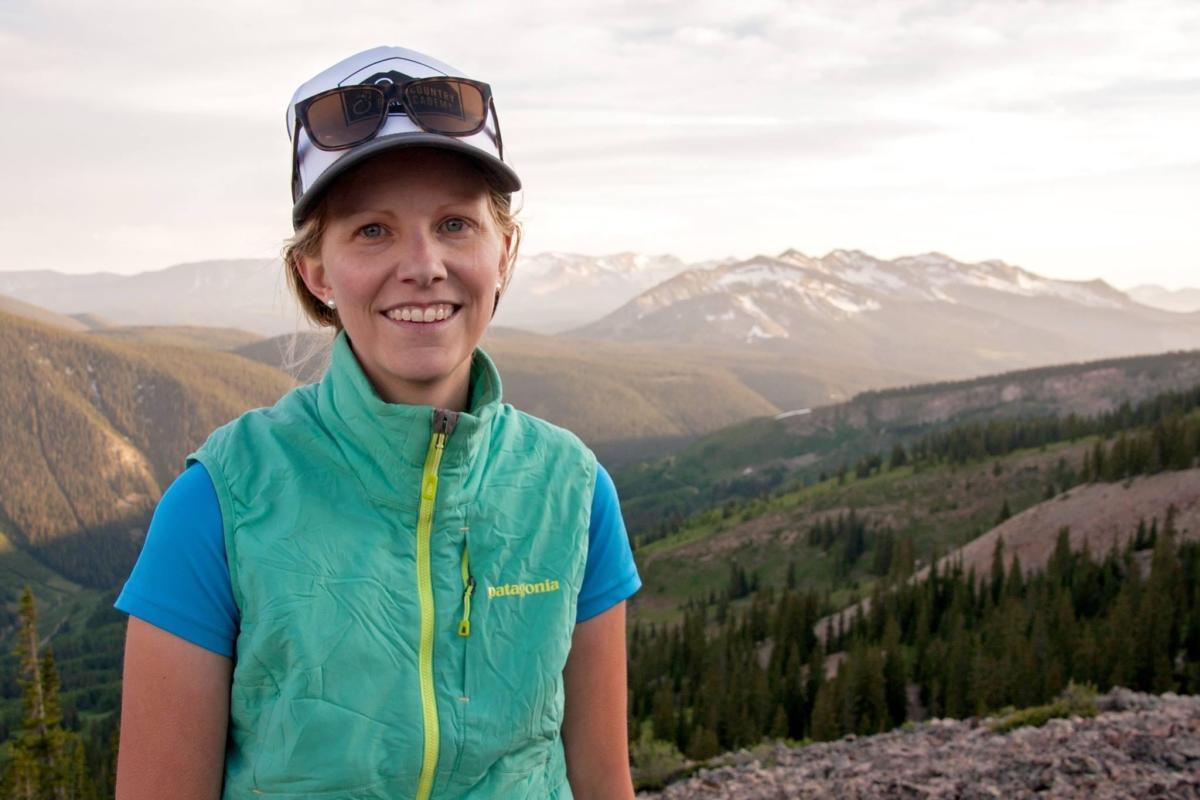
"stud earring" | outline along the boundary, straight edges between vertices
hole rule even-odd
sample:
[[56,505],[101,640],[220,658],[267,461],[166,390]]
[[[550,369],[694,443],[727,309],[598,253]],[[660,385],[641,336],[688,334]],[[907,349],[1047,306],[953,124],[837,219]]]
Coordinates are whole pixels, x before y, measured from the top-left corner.
[[331,310],[336,310],[336,302],[334,298],[330,298],[325,301],[326,306]]

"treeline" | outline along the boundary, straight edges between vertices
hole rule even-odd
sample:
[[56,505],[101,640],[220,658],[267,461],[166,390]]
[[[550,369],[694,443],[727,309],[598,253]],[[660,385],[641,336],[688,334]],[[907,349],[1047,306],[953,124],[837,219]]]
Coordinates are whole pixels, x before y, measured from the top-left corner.
[[752,596],[747,607],[714,623],[709,604],[693,604],[677,626],[635,624],[630,643],[631,734],[635,742],[645,730],[691,758],[701,759],[771,737],[828,740],[849,732],[868,734],[890,729],[913,716],[960,717],[1047,702],[1073,681],[1106,689],[1118,685],[1144,691],[1200,692],[1200,543],[1178,543],[1171,508],[1163,525],[1142,526],[1126,547],[1097,558],[1088,548],[1072,553],[1067,529],[1062,530],[1047,568],[1030,575],[998,545],[989,574],[979,576],[958,566],[932,570],[926,581],[892,583],[889,589],[876,588],[867,611],[845,619],[839,614],[818,627],[824,601],[814,593],[768,588]]
[[852,509],[835,516],[826,517],[810,526],[806,539],[809,545],[834,556],[834,575],[839,578],[846,578],[862,558],[869,553],[872,557],[867,570],[876,577],[905,577],[911,573],[915,555],[914,545],[910,536],[897,537],[889,527],[872,524],[863,516]]
[[91,754],[82,736],[65,723],[61,699],[61,678],[53,650],[40,651],[36,609],[32,593],[27,585],[21,597],[15,652],[19,667],[18,680],[22,693],[23,713],[19,727],[8,740],[8,759],[0,773],[0,795],[11,800],[106,800],[114,795],[115,739],[96,749],[94,742]]
[[1200,454],[1200,416],[1184,417],[1174,414],[1156,421],[1150,428],[1140,431],[1121,434],[1107,446],[1102,442],[1097,442],[1093,449],[1085,454],[1081,472],[1084,481],[1115,481],[1138,475],[1156,473],[1165,470],[1182,470],[1190,468]]
[[1123,379],[1136,381],[1155,380],[1193,370],[1200,356],[1200,351],[1175,351],[1152,355],[1128,356],[1071,364],[1059,364],[973,378],[895,387],[860,392],[852,398],[851,403],[868,404],[887,399],[906,399],[957,390],[969,390],[1015,383],[1019,384],[1055,378],[1073,379],[1089,371],[1119,371]]
[[1200,409],[1200,385],[1187,390],[1162,393],[1135,406],[1126,402],[1114,410],[1092,417],[1083,417],[1073,414],[1063,417],[1053,416],[1023,419],[993,419],[985,422],[960,425],[948,430],[929,433],[914,442],[907,454],[914,462],[959,464],[1004,455],[1019,449],[1037,447],[1063,441],[1075,441],[1086,436],[1099,435],[1107,439],[1136,428],[1150,428],[1153,436],[1175,448],[1174,461],[1163,460],[1159,468],[1187,468],[1167,464],[1188,462],[1200,454],[1200,443],[1195,439],[1200,423],[1187,416]]
[[[1200,457],[1200,397],[1200,385],[1186,391],[1164,393],[1134,406],[1126,402],[1116,409],[1094,417],[1067,416],[1020,419],[998,419],[956,426],[947,430],[928,433],[906,448],[901,442],[894,443],[886,461],[880,452],[861,456],[852,469],[859,480],[891,469],[911,465],[917,471],[943,464],[959,465],[1006,455],[1018,450],[1041,447],[1058,442],[1072,442],[1088,436],[1104,436],[1085,457],[1078,472],[1061,461],[1056,481],[1057,491],[1069,488],[1081,480],[1085,482],[1121,480],[1136,475],[1191,468]],[[834,474],[841,485],[850,473],[850,466],[842,463]],[[819,481],[832,477],[822,471]]]

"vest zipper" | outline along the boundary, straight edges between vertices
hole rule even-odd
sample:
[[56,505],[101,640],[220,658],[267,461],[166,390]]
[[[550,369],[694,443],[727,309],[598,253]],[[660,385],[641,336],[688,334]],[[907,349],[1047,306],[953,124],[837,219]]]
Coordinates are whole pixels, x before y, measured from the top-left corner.
[[419,673],[424,729],[424,755],[416,794],[417,800],[428,800],[431,793],[439,752],[440,731],[437,712],[433,670],[434,620],[435,615],[431,568],[431,540],[433,516],[438,484],[438,470],[447,438],[457,420],[457,414],[436,409],[433,415],[432,434],[423,470],[416,541],[418,592],[421,615],[419,654]]

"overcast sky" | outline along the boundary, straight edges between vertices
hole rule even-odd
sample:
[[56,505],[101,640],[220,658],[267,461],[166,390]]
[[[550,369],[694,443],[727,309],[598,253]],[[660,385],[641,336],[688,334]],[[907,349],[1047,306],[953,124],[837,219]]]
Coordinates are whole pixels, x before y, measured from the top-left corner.
[[289,156],[283,113],[295,86],[353,51],[393,43],[430,53],[493,85],[508,156],[525,183],[526,252],[670,252],[690,260],[771,253],[794,247],[815,256],[841,246],[887,258],[935,250],[962,260],[1001,259],[1049,276],[1131,284],[1200,285],[1200,2],[884,2],[736,0],[635,0],[631,2],[215,2],[3,0],[0,4],[0,269],[138,272],[201,259],[272,256],[290,229]]

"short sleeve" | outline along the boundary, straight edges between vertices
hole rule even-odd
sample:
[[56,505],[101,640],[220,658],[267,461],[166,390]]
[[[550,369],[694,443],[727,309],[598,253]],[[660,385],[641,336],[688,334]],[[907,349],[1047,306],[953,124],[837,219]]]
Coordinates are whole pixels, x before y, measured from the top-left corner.
[[633,595],[642,585],[634,560],[628,536],[620,509],[616,488],[609,474],[598,463],[589,530],[589,546],[583,582],[577,605],[577,624],[600,614]]
[[222,520],[218,500],[210,476],[203,466],[197,463],[186,469],[167,489],[156,508],[140,555],[114,606],[124,612],[218,654],[232,658],[239,625],[239,613],[234,599],[225,550]]

